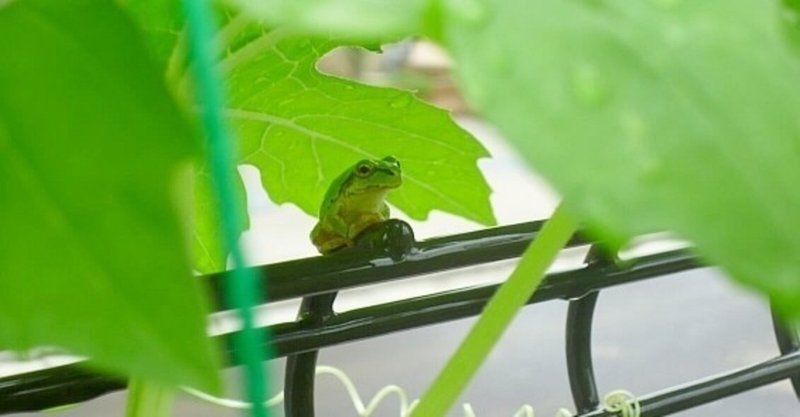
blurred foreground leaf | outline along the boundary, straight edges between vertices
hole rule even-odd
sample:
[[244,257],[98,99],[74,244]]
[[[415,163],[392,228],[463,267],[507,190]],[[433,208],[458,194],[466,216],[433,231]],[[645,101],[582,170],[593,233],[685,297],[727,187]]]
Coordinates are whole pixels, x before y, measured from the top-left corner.
[[[445,41],[456,59],[466,93],[523,153],[534,167],[552,181],[579,215],[617,243],[638,233],[668,229],[696,243],[700,252],[742,282],[768,293],[784,311],[800,315],[800,193],[796,192],[800,175],[800,62],[790,49],[780,28],[783,10],[778,2],[709,0],[705,1],[623,1],[501,0],[495,1],[448,1],[444,26]],[[463,8],[463,3],[478,4],[478,8]]]
[[213,391],[218,387],[216,357],[205,331],[207,305],[197,282],[189,274],[185,236],[179,226],[175,195],[179,168],[186,167],[197,149],[192,135],[169,95],[135,28],[111,2],[86,0],[66,2],[27,0],[0,7],[0,56],[6,57],[0,69],[0,229],[0,346],[21,350],[40,345],[59,345],[74,353],[89,356],[97,366],[123,374],[140,376],[170,384],[186,384]]

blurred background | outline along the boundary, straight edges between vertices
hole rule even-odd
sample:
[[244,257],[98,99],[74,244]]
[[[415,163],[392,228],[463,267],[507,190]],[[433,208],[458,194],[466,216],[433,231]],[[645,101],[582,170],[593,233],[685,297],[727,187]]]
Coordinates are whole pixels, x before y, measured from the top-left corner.
[[[595,316],[593,351],[600,393],[622,388],[642,395],[770,358],[778,355],[767,303],[761,297],[738,288],[714,268],[704,268],[602,291]],[[559,199],[545,182],[523,164],[501,136],[472,113],[455,86],[447,57],[435,46],[426,42],[408,41],[387,47],[383,54],[344,48],[334,51],[319,64],[322,71],[375,84],[416,90],[421,97],[441,107],[452,110],[455,120],[479,139],[493,156],[478,163],[493,190],[492,204],[500,225],[548,218]],[[471,404],[478,417],[510,417],[524,404],[532,405],[539,416],[552,416],[560,406],[573,409],[567,380],[564,347],[565,302],[555,301],[524,308],[460,400]],[[412,399],[421,395],[472,325],[471,318],[328,348],[321,352],[318,364],[338,367],[349,374],[366,404],[380,388],[393,383],[404,388]],[[292,205],[274,206],[261,186],[256,169],[244,165],[240,169],[247,188],[252,227],[242,237],[250,264],[262,264],[317,255],[307,236],[316,221]],[[504,280],[515,264],[512,260],[422,277],[341,293],[335,306],[338,311],[458,287]],[[675,415],[684,417],[715,416],[800,416],[800,407],[787,380]],[[320,376],[316,387],[318,417],[348,417],[357,415],[343,386],[331,376]],[[481,225],[436,211],[424,222],[412,221],[395,209],[394,216],[412,224],[418,240],[480,229]],[[118,392],[58,413],[66,417],[123,416],[125,392]],[[235,416],[239,414],[182,394],[176,407],[175,416]],[[29,362],[15,362],[10,354],[0,354],[0,377],[60,362],[60,357]],[[265,310],[262,319],[269,323],[292,320],[299,302],[281,302]],[[636,255],[679,247],[681,242],[657,236],[632,249]],[[396,397],[390,397],[382,403],[375,417],[400,416]],[[273,377],[273,392],[282,386],[283,359],[265,365]],[[585,254],[574,250],[555,265],[554,269],[575,268]],[[237,369],[225,370],[231,396],[236,397]],[[451,416],[463,416],[460,406],[451,411]],[[283,416],[281,407],[275,407],[273,416]],[[224,315],[214,319],[224,325]],[[19,417],[35,414],[12,414]]]

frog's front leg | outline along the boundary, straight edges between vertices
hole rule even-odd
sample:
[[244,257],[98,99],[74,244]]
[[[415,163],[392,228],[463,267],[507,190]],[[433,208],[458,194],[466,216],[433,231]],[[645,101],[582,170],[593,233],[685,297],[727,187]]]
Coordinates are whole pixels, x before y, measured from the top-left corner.
[[312,240],[322,254],[328,254],[339,248],[353,245],[353,240],[346,238],[349,228],[347,224],[339,218],[335,216],[328,216],[321,220],[312,232]]
[[349,241],[346,246],[352,246],[352,241],[349,235],[350,225],[341,218],[337,216],[329,216],[326,220],[329,228],[333,231],[335,235],[341,236],[343,239]]

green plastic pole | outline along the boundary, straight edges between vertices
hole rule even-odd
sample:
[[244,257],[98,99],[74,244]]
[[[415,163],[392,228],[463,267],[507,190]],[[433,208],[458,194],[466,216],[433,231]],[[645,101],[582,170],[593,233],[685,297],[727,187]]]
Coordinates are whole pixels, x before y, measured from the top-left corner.
[[219,205],[223,240],[232,257],[234,268],[225,279],[225,300],[228,306],[237,310],[241,318],[243,328],[234,335],[234,342],[238,347],[238,361],[245,366],[245,386],[248,400],[252,405],[250,415],[254,417],[268,417],[268,411],[264,406],[267,389],[267,379],[262,367],[263,358],[262,351],[266,337],[264,330],[255,327],[252,308],[258,304],[258,295],[262,293],[257,275],[250,269],[244,268],[244,258],[238,243],[239,234],[237,227],[241,222],[233,181],[236,170],[232,136],[221,111],[225,101],[221,81],[214,58],[220,49],[213,43],[215,26],[209,0],[183,0],[187,20],[189,45],[193,60],[193,70],[197,95],[202,111],[202,119],[208,143],[210,169]]

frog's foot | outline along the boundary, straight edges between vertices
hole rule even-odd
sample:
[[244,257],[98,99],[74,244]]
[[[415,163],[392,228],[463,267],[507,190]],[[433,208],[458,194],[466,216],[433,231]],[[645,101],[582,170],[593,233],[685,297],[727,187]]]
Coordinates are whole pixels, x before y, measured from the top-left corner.
[[344,237],[334,237],[326,240],[319,245],[317,247],[320,253],[324,254],[329,254],[335,251],[344,247],[352,247],[354,243],[352,239],[348,239]]

